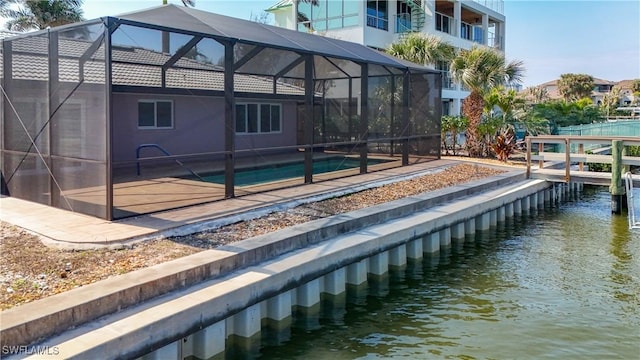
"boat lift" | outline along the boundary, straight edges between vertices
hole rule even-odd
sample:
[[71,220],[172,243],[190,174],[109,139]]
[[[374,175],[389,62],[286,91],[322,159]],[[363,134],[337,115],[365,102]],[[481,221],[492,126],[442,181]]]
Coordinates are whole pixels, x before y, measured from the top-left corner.
[[635,212],[634,192],[633,185],[633,179],[631,173],[627,172],[624,177],[625,177],[625,183],[628,209],[628,213],[629,229],[640,229],[640,221],[636,219]]

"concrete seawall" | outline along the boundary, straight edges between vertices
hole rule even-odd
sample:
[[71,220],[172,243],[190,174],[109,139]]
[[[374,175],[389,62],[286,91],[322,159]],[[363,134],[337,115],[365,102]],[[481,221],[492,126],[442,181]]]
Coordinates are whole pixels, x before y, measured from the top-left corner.
[[[238,269],[223,276],[159,297],[140,305],[67,332],[44,342],[43,346],[55,346],[62,358],[127,358],[145,355],[150,358],[181,358],[192,355],[204,359],[224,351],[224,339],[229,336],[251,337],[260,331],[261,319],[281,321],[290,317],[293,307],[309,308],[318,303],[321,293],[336,294],[344,292],[345,284],[357,285],[366,281],[367,274],[384,274],[389,266],[405,264],[408,258],[419,258],[424,253],[432,253],[451,244],[452,239],[462,241],[467,235],[479,230],[487,230],[509,217],[543,206],[545,202],[561,200],[565,190],[561,187],[549,189],[550,185],[540,180],[529,180],[489,188],[480,194],[437,202],[428,208],[414,210],[401,217],[397,217],[351,231],[329,236],[322,241],[316,241],[262,263]],[[330,225],[341,222],[342,218],[326,219],[318,225]],[[250,239],[259,243],[269,241],[263,237]]]
[[109,314],[113,314],[134,305],[164,294],[193,285],[266,260],[325,240],[339,235],[397,218],[459,198],[469,196],[524,180],[524,172],[514,171],[489,178],[383,204],[306,223],[211,250],[206,251],[106,280],[4,311],[0,315],[2,326],[0,334],[0,346],[26,345]]

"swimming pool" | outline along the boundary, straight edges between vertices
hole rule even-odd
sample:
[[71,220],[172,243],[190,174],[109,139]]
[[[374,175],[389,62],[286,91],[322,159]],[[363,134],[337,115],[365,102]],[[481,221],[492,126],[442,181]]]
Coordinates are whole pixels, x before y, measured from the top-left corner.
[[[236,169],[235,174],[235,186],[244,186],[260,184],[275,181],[282,180],[304,176],[304,161],[297,161],[299,162],[284,163],[240,169]],[[323,173],[356,168],[360,167],[360,159],[339,156],[313,160],[313,174],[319,174]],[[206,182],[224,184],[225,178],[224,172],[199,174]],[[381,159],[367,159],[368,165],[373,165],[390,161]]]

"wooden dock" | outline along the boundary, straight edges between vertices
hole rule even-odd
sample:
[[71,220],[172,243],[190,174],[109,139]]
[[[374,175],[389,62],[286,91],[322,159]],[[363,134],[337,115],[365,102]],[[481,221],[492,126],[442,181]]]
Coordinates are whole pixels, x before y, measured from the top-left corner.
[[[609,172],[598,172],[586,171],[589,163],[598,163],[613,164],[613,159],[612,155],[598,154],[588,154],[585,150],[585,145],[611,146],[613,141],[621,141],[624,146],[640,146],[640,138],[627,136],[608,137],[590,136],[566,136],[549,135],[543,136],[527,137],[527,177],[555,182],[577,182],[585,184],[609,186],[613,175]],[[621,166],[640,166],[640,157],[622,155],[618,161]],[[556,144],[563,145],[565,151],[559,152],[553,152],[545,151],[545,144]],[[640,175],[632,175],[634,187],[640,187]],[[572,145],[577,145],[577,152],[572,152]],[[532,167],[532,163],[539,165]],[[535,154],[534,149],[538,150]]]
[[[609,186],[611,182],[611,173],[585,171],[571,170],[569,181],[574,182],[592,185]],[[556,169],[544,168],[542,169],[531,169],[530,178],[537,179],[541,179],[553,182],[567,182],[565,177],[566,173],[564,169]],[[634,188],[640,187],[640,175],[636,174],[632,175]]]

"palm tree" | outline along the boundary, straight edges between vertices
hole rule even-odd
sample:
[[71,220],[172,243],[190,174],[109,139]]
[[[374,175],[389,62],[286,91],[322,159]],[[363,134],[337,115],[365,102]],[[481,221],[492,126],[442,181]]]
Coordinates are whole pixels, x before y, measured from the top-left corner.
[[439,37],[431,34],[409,33],[408,35],[401,38],[398,42],[391,44],[387,51],[391,55],[409,61],[427,66],[436,64],[439,62],[450,62],[456,55],[454,47]]
[[[0,10],[2,15],[9,19],[5,25],[8,30],[20,31],[39,30],[61,25],[77,22],[83,20],[82,5],[84,0],[0,0]],[[10,8],[9,4],[18,4],[18,9]]]
[[521,82],[523,74],[525,70],[522,61],[512,61],[507,63],[503,55],[490,48],[474,46],[471,50],[463,50],[453,59],[450,69],[455,80],[462,84],[472,92],[463,100],[462,112],[469,120],[469,126],[467,132],[467,149],[470,156],[482,156],[482,143],[478,136],[477,128],[481,121],[483,112],[484,104],[483,96],[490,88],[510,82]]
[[539,86],[535,86],[537,87],[532,87],[527,90],[528,95],[530,96],[534,104],[542,103],[543,102],[549,99],[549,96],[548,91],[546,88]]
[[615,109],[618,105],[620,101],[621,94],[620,93],[620,87],[616,86],[608,93],[604,94],[602,101],[602,105],[604,106],[606,113],[606,117],[608,118],[612,109]]
[[484,97],[485,104],[484,111],[488,113],[496,107],[500,109],[503,118],[499,121],[500,131],[504,134],[507,128],[511,128],[524,130],[525,134],[536,135],[549,133],[548,120],[534,116],[530,116],[529,112],[527,108],[525,98],[521,96],[513,89],[505,89],[502,85],[491,89]]
[[[313,27],[310,21],[310,19],[308,15],[300,11],[296,7],[297,15],[297,22],[299,23],[303,23],[303,24],[308,30],[309,31],[314,31]],[[296,6],[300,4],[301,3],[306,3],[311,5],[312,6],[319,6],[319,0],[296,0]]]
[[502,85],[495,88],[498,94],[496,106],[501,110],[503,118],[503,122],[507,123],[513,120],[515,110],[524,107],[526,101],[513,89],[505,89]]

